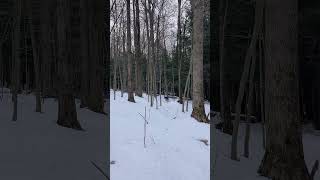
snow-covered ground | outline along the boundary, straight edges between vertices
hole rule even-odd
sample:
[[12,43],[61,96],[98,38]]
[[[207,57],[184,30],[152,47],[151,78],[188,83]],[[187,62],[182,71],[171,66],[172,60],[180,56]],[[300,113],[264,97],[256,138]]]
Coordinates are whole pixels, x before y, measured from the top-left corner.
[[57,117],[57,102],[53,99],[45,99],[43,106],[43,113],[40,114],[35,112],[35,99],[34,95],[19,95],[18,103],[18,118],[17,122],[11,122],[12,110],[11,94],[5,93],[3,98],[0,102],[0,179],[3,180],[103,180],[106,178],[91,164],[91,160],[102,167],[106,165],[107,152],[106,141],[107,136],[106,117],[105,115],[98,114],[88,110],[79,108],[79,102],[77,105],[78,118],[85,131],[78,131],[58,126],[56,123]]
[[[264,153],[262,142],[261,124],[252,124],[251,129],[250,141],[249,158],[245,158],[243,155],[243,149],[245,129],[245,124],[241,124],[239,129],[238,146],[238,154],[240,158],[239,162],[234,161],[230,159],[231,136],[223,133],[219,130],[215,129],[215,135],[216,163],[214,173],[215,180],[235,180],[239,179],[248,180],[268,180],[268,178],[262,177],[257,173],[257,170],[263,157]],[[311,126],[304,127],[303,141],[304,147],[305,159],[309,172],[310,172],[313,165],[316,159],[320,160],[320,136],[319,132],[312,130]],[[320,174],[318,171],[314,180],[320,179]]]
[[[146,95],[142,98],[135,96],[136,103],[127,102],[127,93],[122,98],[119,91],[116,94],[116,100],[113,99],[113,91],[110,92],[110,110],[111,114],[110,131],[110,140],[111,148],[110,157],[112,162],[110,171],[112,180],[191,180],[210,180],[210,144],[208,146],[199,140],[206,140],[210,143],[210,125],[201,123],[190,117],[191,111],[191,104],[189,104],[189,112],[181,113],[181,105],[172,99],[167,102],[163,99],[163,104],[157,109],[149,106]],[[146,129],[146,148],[144,148],[144,121],[141,115],[144,116],[145,108],[147,106],[147,119],[149,123]],[[209,112],[210,106],[206,103],[206,111]]]

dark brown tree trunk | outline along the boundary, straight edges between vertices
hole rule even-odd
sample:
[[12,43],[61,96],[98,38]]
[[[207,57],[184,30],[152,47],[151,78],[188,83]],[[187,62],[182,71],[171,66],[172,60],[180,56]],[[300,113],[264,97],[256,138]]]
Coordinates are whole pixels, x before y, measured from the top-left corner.
[[59,86],[58,107],[59,107],[57,124],[68,128],[72,128],[78,130],[82,130],[81,126],[77,119],[77,115],[75,102],[75,98],[72,91],[73,84],[72,83],[72,76],[69,70],[73,69],[70,56],[70,30],[70,14],[67,12],[70,12],[70,2],[63,0],[57,0],[57,33],[58,55],[58,70],[59,78],[58,76]]
[[225,57],[225,33],[226,21],[228,10],[228,6],[229,0],[221,0],[219,9],[220,9],[220,13],[219,36],[219,40],[220,44],[219,48],[220,68],[220,106],[221,110],[220,114],[223,121],[223,132],[231,135],[233,127],[232,123],[231,110],[231,90],[230,81],[229,79],[230,75],[228,71],[228,65],[229,65],[226,58]]
[[177,36],[177,46],[176,50],[178,65],[178,89],[179,103],[182,103],[183,99],[182,98],[181,79],[182,62],[181,55],[181,0],[178,0],[178,13]]
[[131,24],[130,7],[130,0],[126,0],[127,8],[127,55],[128,63],[127,67],[128,71],[128,101],[133,102],[135,102],[134,98],[133,85],[133,77],[132,73],[133,67],[132,69],[133,61],[131,49]]
[[250,70],[250,66],[252,63],[253,54],[256,48],[258,35],[261,31],[262,30],[263,14],[264,5],[263,0],[258,0],[257,2],[256,0],[255,15],[255,22],[253,30],[251,42],[250,43],[245,57],[245,61],[243,70],[240,82],[238,95],[237,98],[236,105],[235,110],[236,108],[236,114],[235,119],[233,125],[232,139],[231,148],[231,159],[234,160],[238,160],[237,153],[237,146],[238,132],[240,121],[241,107],[243,100],[245,91],[246,83],[248,79]]
[[136,95],[140,97],[142,97],[142,65],[141,52],[140,33],[140,15],[139,0],[134,0],[135,8],[135,42],[135,50],[136,66],[136,74],[137,78],[136,91]]
[[39,27],[40,31],[39,36],[41,38],[41,42],[39,39],[39,45],[40,43],[39,50],[40,52],[39,56],[41,55],[42,62],[43,76],[42,78],[43,82],[43,96],[52,96],[56,95],[53,91],[53,75],[51,69],[53,62],[51,51],[50,37],[51,29],[50,25],[51,21],[50,16],[52,4],[52,0],[40,0],[39,4],[41,8],[39,11],[40,13],[39,18],[40,22]]
[[36,88],[36,93],[35,91],[36,97],[36,112],[42,112],[41,103],[41,90],[40,73],[40,69],[39,48],[39,44],[37,43],[36,36],[36,29],[34,21],[34,17],[32,9],[32,5],[31,1],[29,2],[25,2],[26,4],[27,12],[29,19],[29,26],[31,39],[32,47],[32,51],[34,67],[34,72]]
[[88,54],[89,54],[90,59],[87,59],[88,63],[87,62],[88,68],[88,73],[89,75],[87,79],[88,81],[88,92],[86,100],[86,104],[89,109],[95,112],[102,113],[104,114],[104,112],[103,84],[104,84],[103,70],[104,44],[105,34],[104,11],[105,7],[104,5],[104,1],[100,0],[93,0],[88,3],[88,32],[89,50]]
[[154,102],[154,98],[156,98],[156,91],[155,84],[156,78],[155,69],[156,57],[154,35],[154,25],[155,17],[154,19],[155,13],[155,5],[153,2],[153,0],[148,0],[148,15],[150,23],[149,24],[149,36],[148,34],[149,40],[149,46],[151,46],[151,51],[149,51],[149,58],[150,56],[149,65],[149,71],[150,77],[149,75],[150,88],[151,106],[153,106]]
[[13,110],[12,121],[17,121],[18,95],[19,84],[20,78],[20,48],[21,26],[21,14],[22,4],[21,0],[15,0],[14,3],[14,9],[16,17],[15,18],[15,23],[13,31],[12,51],[13,59],[12,57],[13,62],[12,77],[13,83],[12,94],[13,106]]
[[266,50],[265,73],[265,100],[266,126],[267,142],[266,151],[258,171],[261,175],[277,180],[311,180],[304,160],[304,156],[302,140],[302,128],[300,114],[299,99],[298,48],[298,0],[266,0]]
[[87,98],[89,93],[88,92],[88,79],[89,75],[88,72],[89,52],[88,43],[89,45],[88,34],[88,7],[88,0],[81,0],[80,3],[80,23],[81,31],[80,29],[81,38],[80,43],[81,41],[81,56],[80,54],[81,60],[81,107],[87,107]]

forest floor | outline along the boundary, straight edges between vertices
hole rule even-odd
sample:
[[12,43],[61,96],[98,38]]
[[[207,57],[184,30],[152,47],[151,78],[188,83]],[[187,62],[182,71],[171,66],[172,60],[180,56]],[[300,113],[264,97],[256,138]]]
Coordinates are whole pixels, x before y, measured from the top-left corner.
[[[249,153],[249,158],[245,158],[243,155],[244,149],[243,151],[245,128],[245,124],[241,123],[239,128],[238,145],[238,156],[240,157],[240,161],[234,161],[230,159],[231,136],[223,133],[219,130],[215,129],[215,135],[214,142],[218,145],[214,147],[216,151],[216,161],[214,171],[214,176],[216,180],[234,180],[238,179],[251,180],[268,180],[268,178],[262,177],[257,173],[257,171],[264,154],[264,151],[262,141],[262,128],[260,123],[256,123],[251,125],[250,145]],[[303,140],[305,159],[309,172],[310,172],[315,161],[316,160],[320,160],[320,132],[313,130],[312,125],[305,125],[303,133]],[[320,179],[320,172],[318,171],[314,179]]]
[[85,131],[78,131],[58,126],[56,123],[58,111],[58,103],[53,99],[45,99],[43,106],[43,113],[40,114],[35,112],[35,96],[31,94],[29,95],[19,95],[18,104],[18,120],[15,122],[11,121],[12,117],[12,107],[11,94],[6,92],[0,104],[0,179],[9,180],[83,180],[104,180],[105,178],[93,165],[91,161],[102,167],[106,165],[106,137],[107,133],[105,115],[98,114],[83,108],[79,109],[79,102],[77,102],[77,107],[78,119]]
[[[142,98],[135,96],[136,103],[127,102],[127,93],[122,98],[119,91],[116,94],[116,100],[114,100],[114,95],[112,90],[110,93],[110,106],[111,118],[110,131],[111,150],[110,154],[111,162],[111,180],[126,180],[130,179],[137,180],[193,180],[197,179],[205,180],[209,180],[210,176],[210,144],[206,145],[202,140],[206,140],[210,143],[210,128],[209,124],[200,123],[190,117],[191,113],[191,104],[189,104],[189,112],[181,113],[181,106],[176,100],[172,99],[168,101],[163,100],[162,105],[157,109],[149,105],[146,95]],[[146,147],[144,147],[144,120],[142,117],[145,113],[145,106],[147,110],[146,141]],[[208,113],[210,107],[209,103],[205,105]]]

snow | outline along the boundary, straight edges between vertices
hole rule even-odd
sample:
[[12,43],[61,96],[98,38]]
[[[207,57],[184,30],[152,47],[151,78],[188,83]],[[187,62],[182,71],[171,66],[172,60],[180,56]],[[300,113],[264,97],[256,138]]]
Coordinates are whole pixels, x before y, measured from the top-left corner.
[[[110,110],[111,114],[110,125],[110,158],[113,162],[110,168],[112,180],[125,180],[129,179],[140,180],[193,180],[197,179],[205,180],[210,178],[210,143],[208,146],[198,140],[203,139],[210,141],[210,125],[198,122],[191,116],[191,104],[189,104],[189,112],[181,113],[181,105],[171,98],[167,103],[163,98],[162,106],[157,107],[150,107],[146,95],[142,98],[135,96],[136,103],[127,102],[127,93],[122,98],[119,91],[116,94],[116,100],[113,99],[113,90],[110,93]],[[146,149],[144,146],[144,121],[142,117],[145,113],[145,106],[147,109],[147,119],[150,124],[147,124]],[[207,112],[211,109],[208,102],[205,106]]]
[[[264,151],[262,143],[262,130],[261,124],[257,123],[251,125],[250,146],[249,153],[249,158],[245,158],[243,155],[243,149],[245,129],[245,124],[241,123],[239,128],[238,145],[238,156],[240,157],[240,161],[234,161],[230,159],[231,136],[223,133],[219,130],[215,129],[215,136],[216,162],[214,172],[214,179],[219,180],[233,180],[237,179],[254,180],[268,180],[268,178],[262,177],[257,173],[257,171],[264,154]],[[319,132],[314,131],[309,125],[304,127],[303,140],[305,159],[309,172],[310,172],[315,161],[316,160],[320,160],[320,145],[319,143],[320,139]],[[318,171],[314,179],[320,179],[320,174]]]
[[103,180],[106,178],[91,164],[91,160],[102,167],[106,165],[107,153],[106,141],[107,135],[106,116],[92,112],[87,109],[80,109],[77,101],[77,109],[78,119],[85,131],[78,131],[56,125],[58,103],[53,99],[45,99],[43,106],[43,113],[35,113],[35,96],[31,94],[29,95],[19,95],[18,104],[18,118],[17,122],[11,122],[12,108],[11,94],[5,93],[3,98],[0,103],[0,179],[11,180],[69,180],[73,179],[78,180]]

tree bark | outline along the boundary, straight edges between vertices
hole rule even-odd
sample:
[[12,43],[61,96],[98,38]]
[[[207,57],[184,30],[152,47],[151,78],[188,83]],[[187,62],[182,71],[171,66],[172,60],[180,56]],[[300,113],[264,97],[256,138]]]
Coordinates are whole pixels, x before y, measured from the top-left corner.
[[141,52],[140,33],[140,13],[139,0],[134,0],[135,8],[135,30],[134,35],[135,33],[135,58],[137,63],[136,64],[136,75],[137,79],[136,88],[136,95],[140,97],[142,97],[142,65]]
[[204,8],[204,1],[202,0],[194,0],[190,2],[192,7],[193,13],[193,20],[192,45],[193,43],[192,49],[193,77],[193,87],[192,92],[193,96],[193,110],[191,116],[200,122],[209,123],[209,121],[205,113],[204,103],[203,70],[203,41],[204,25],[203,27],[204,16],[203,12]]
[[299,93],[298,52],[298,0],[285,0],[281,1],[275,0],[268,0],[266,3],[266,40],[265,83],[265,102],[267,145],[264,156],[258,171],[262,175],[277,180],[309,180],[310,178],[304,159],[302,139],[302,127],[300,113]]
[[182,101],[181,78],[182,63],[181,54],[181,0],[178,0],[178,13],[177,36],[177,46],[176,50],[178,65],[178,89],[179,103],[182,103],[183,99]]
[[130,0],[126,0],[127,4],[127,55],[128,63],[127,67],[128,71],[128,101],[131,102],[135,102],[134,98],[133,87],[133,83],[132,66],[133,62],[131,48],[131,24],[130,7]]
[[72,92],[72,86],[73,86],[70,72],[71,66],[69,54],[70,50],[70,29],[69,24],[70,26],[69,20],[70,16],[68,13],[70,10],[70,2],[63,0],[58,0],[57,9],[57,32],[58,54],[58,69],[59,75],[58,79],[59,83],[58,110],[58,117],[57,124],[68,128],[72,128],[78,130],[82,130],[81,126],[77,119],[77,115],[75,102],[75,98]]

